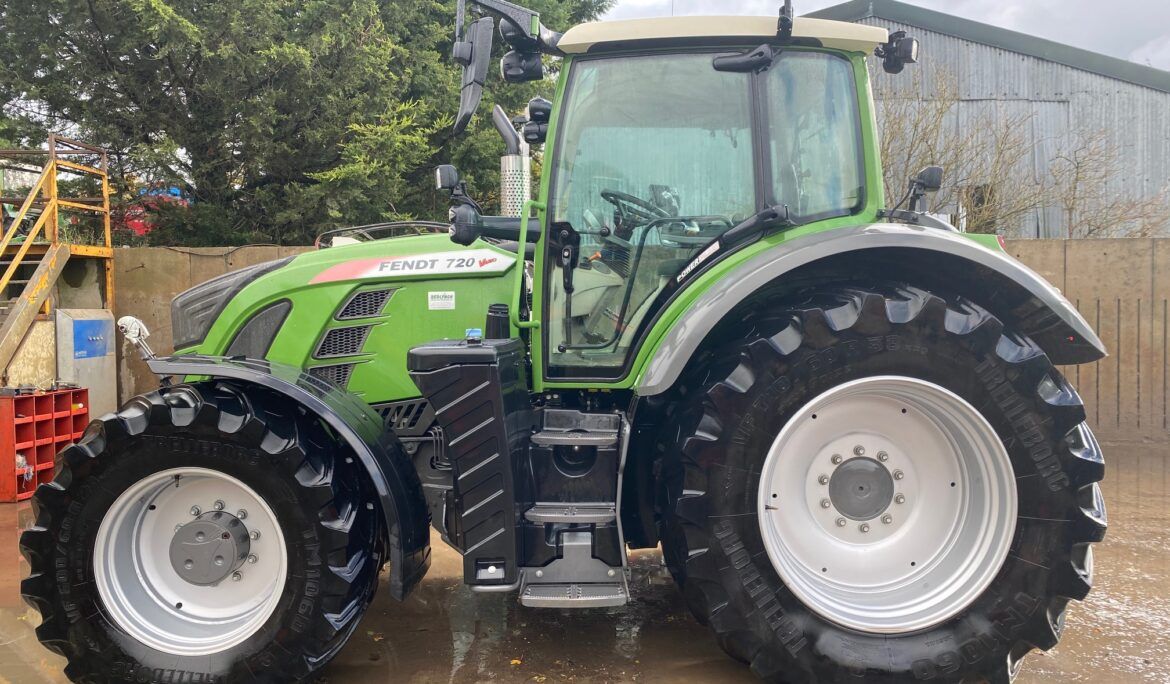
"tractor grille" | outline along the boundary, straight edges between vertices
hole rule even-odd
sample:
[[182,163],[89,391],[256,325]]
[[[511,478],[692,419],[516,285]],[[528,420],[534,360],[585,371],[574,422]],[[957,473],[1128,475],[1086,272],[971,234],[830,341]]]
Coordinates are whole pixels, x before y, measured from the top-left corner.
[[341,365],[322,366],[310,368],[308,372],[313,377],[333,384],[345,390],[353,371],[355,364],[339,364]]
[[321,340],[314,354],[314,358],[326,358],[350,356],[360,353],[372,327],[373,326],[357,326],[355,327],[337,328],[329,330]]
[[366,291],[356,293],[349,299],[336,316],[337,320],[348,320],[366,318],[379,316],[393,293],[393,289]]

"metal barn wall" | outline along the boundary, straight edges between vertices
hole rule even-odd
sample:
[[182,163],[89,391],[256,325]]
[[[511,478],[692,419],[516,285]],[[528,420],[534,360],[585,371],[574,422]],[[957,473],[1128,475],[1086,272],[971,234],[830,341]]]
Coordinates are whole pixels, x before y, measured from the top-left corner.
[[[921,40],[921,61],[898,76],[886,75],[875,61],[872,69],[875,98],[910,97],[917,84],[926,98],[936,91],[939,75],[955,80],[960,100],[959,124],[965,119],[976,120],[980,112],[998,112],[1000,120],[1013,120],[1021,114],[1030,115],[1028,133],[1034,146],[1033,171],[1037,180],[1047,178],[1050,161],[1074,130],[1103,131],[1125,160],[1124,171],[1110,181],[1110,191],[1132,197],[1153,197],[1170,183],[1170,93],[1135,84],[1034,57],[873,16],[859,22],[893,30],[905,30]],[[1061,213],[1053,207],[1031,218],[1026,224],[1006,228],[1009,235],[1024,237],[1065,237],[1067,233]],[[916,79],[911,71],[921,72]]]

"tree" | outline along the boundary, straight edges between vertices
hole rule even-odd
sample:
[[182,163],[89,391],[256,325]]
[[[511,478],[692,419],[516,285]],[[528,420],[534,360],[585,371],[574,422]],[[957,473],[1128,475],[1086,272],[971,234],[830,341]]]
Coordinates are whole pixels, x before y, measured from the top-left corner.
[[887,198],[894,203],[906,193],[908,177],[927,165],[941,165],[945,172],[943,187],[931,201],[932,210],[953,214],[968,232],[990,233],[1024,224],[1043,203],[1045,194],[1033,175],[1031,140],[1023,133],[1029,129],[1030,116],[1000,110],[993,102],[975,111],[960,101],[955,79],[944,74],[934,74],[933,92],[925,97],[920,74],[915,74],[909,97],[889,97],[879,101],[877,107],[881,130],[880,142]]
[[1127,188],[1118,188],[1117,180],[1129,166],[1125,155],[1100,131],[1078,131],[1071,134],[1058,151],[1051,165],[1055,201],[1060,209],[1068,238],[1147,237],[1163,233],[1170,219],[1170,186],[1164,186],[1145,196],[1137,195]]
[[[1009,102],[960,100],[955,77],[944,72],[935,72],[929,90],[918,72],[907,88],[877,101],[887,199],[894,203],[906,193],[906,179],[925,165],[937,164],[945,168],[945,185],[931,201],[933,211],[951,214],[954,222],[968,231],[1030,237],[1036,235],[1042,222],[1059,219],[1065,238],[1142,237],[1163,233],[1170,224],[1170,186],[1142,192],[1140,188],[1118,187],[1127,167],[1126,157],[1103,130],[1076,130],[1064,133],[1056,140],[1034,140],[1031,113],[1024,113]],[[1054,149],[1050,158],[1038,158],[1048,146]]]
[[[495,178],[499,146],[484,115],[466,136],[453,140],[447,131],[458,99],[458,69],[446,58],[451,48],[454,1],[442,0],[0,0],[0,48],[11,62],[0,74],[0,134],[27,145],[49,129],[71,134],[114,150],[124,191],[134,181],[183,182],[195,202],[190,210],[165,212],[155,239],[190,244],[226,244],[249,242],[305,243],[320,229],[403,216],[435,217],[444,204],[428,187],[434,164],[454,158],[475,186],[483,189]],[[547,24],[562,27],[597,16],[612,0],[531,0]],[[513,110],[540,87],[488,88]]]

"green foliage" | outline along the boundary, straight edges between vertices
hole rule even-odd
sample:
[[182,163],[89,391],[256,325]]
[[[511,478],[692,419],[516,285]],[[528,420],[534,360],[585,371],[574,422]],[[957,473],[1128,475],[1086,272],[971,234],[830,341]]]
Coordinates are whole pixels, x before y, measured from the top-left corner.
[[[162,208],[152,241],[176,244],[305,243],[323,229],[400,217],[444,217],[446,202],[431,189],[432,167],[449,161],[458,165],[476,193],[488,199],[496,183],[501,146],[490,125],[490,107],[497,101],[513,114],[534,94],[552,95],[552,82],[505,87],[494,74],[478,119],[465,135],[453,140],[448,132],[458,100],[459,72],[448,58],[452,39],[454,0],[0,0],[0,46],[8,64],[0,73],[0,143],[36,145],[50,129],[113,149],[123,177],[114,179],[127,198],[132,185],[155,181],[184,185],[194,201],[191,209]],[[562,29],[599,15],[613,0],[528,0],[547,25]]]

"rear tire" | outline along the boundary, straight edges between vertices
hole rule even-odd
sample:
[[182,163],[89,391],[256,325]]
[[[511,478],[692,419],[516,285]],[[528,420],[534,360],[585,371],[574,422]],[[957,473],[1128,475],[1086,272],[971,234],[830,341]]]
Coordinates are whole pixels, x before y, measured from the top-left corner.
[[[179,386],[134,398],[119,411],[92,422],[79,443],[62,451],[55,481],[38,488],[33,500],[38,520],[21,538],[21,550],[32,569],[22,584],[22,595],[42,616],[36,635],[45,646],[67,658],[66,674],[74,681],[291,681],[304,679],[327,663],[348,639],[373,596],[382,559],[377,506],[356,464],[318,422],[284,399],[264,390],[222,382]],[[211,548],[201,526],[198,538],[190,525],[195,519],[225,541],[201,561],[181,560],[194,549]]]
[[[863,289],[841,286],[809,294],[751,315],[744,325],[751,334],[701,355],[685,376],[667,433],[674,439],[660,463],[664,555],[694,614],[714,631],[722,648],[770,682],[903,681],[1008,682],[1029,650],[1053,648],[1061,635],[1067,602],[1085,597],[1092,586],[1092,543],[1103,539],[1107,517],[1097,483],[1105,473],[1100,449],[1086,424],[1081,400],[1038,347],[971,302],[901,285]],[[884,514],[905,512],[884,480],[874,479],[889,506],[865,510],[865,500],[844,500],[829,474],[855,455],[818,457],[817,435],[796,444],[789,439],[829,397],[848,396],[851,387],[920,387],[934,399],[920,403],[921,413],[947,419],[937,406],[953,406],[957,434],[977,434],[980,421],[987,426],[986,468],[968,480],[953,476],[958,489],[1012,494],[1011,505],[987,505],[1004,538],[991,540],[981,584],[974,551],[970,562],[952,561],[955,575],[971,571],[977,581],[956,584],[955,600],[900,621],[861,583],[818,577],[870,576],[880,585],[882,562],[901,563],[901,556],[880,556],[893,546],[872,538],[893,529]],[[784,542],[810,528],[824,529],[824,557],[848,560],[850,551],[872,543],[872,562],[797,572],[817,550],[785,555]],[[848,405],[865,433],[897,440],[928,431],[929,420],[904,433],[892,415],[887,430],[857,413],[880,400]],[[905,581],[937,588],[946,578],[903,567]],[[905,483],[912,482],[911,468],[944,462],[945,447],[906,467]],[[971,495],[954,526],[985,509],[978,496]],[[956,439],[958,459],[969,465],[981,459]],[[882,471],[876,459],[857,472],[869,497],[868,472]],[[832,538],[839,521],[857,539]],[[896,595],[900,605],[916,600],[913,591]],[[923,469],[923,478],[930,487],[939,476]],[[827,525],[814,526],[823,505]],[[922,527],[905,530],[912,542]],[[777,462],[790,469],[777,476]],[[996,477],[996,462],[1007,471]]]

